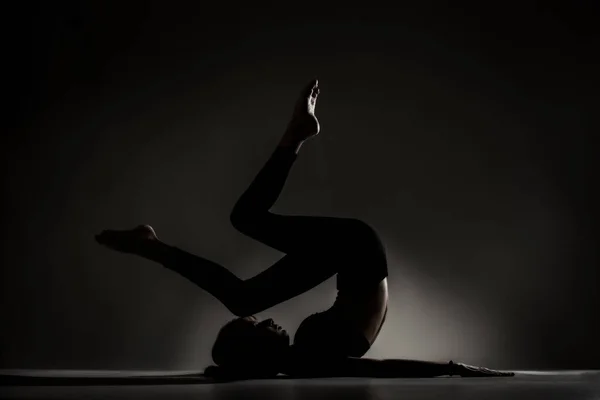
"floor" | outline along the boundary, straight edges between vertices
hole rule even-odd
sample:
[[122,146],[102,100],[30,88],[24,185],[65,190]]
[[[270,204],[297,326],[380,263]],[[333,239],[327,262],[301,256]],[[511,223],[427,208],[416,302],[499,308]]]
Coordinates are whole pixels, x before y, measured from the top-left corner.
[[[14,372],[0,371],[0,399],[133,399],[206,399],[223,400],[243,398],[248,399],[288,399],[292,400],[342,398],[346,399],[369,400],[400,399],[405,400],[452,399],[475,399],[496,400],[500,399],[531,400],[600,400],[600,371],[554,371],[550,372],[520,371],[514,378],[491,378],[377,379],[338,378],[322,379],[280,379],[245,381],[226,383],[213,383],[197,375],[186,372],[172,373],[139,373],[112,371],[56,371]],[[23,381],[7,380],[7,376],[17,377]]]

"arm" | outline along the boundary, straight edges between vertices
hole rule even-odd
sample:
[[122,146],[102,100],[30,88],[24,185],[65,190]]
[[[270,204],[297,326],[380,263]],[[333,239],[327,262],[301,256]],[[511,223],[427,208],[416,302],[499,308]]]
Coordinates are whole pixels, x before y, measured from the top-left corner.
[[400,378],[433,377],[447,375],[451,374],[449,363],[443,363],[396,359],[385,359],[381,360],[369,358],[363,358],[347,357],[347,358],[331,360],[319,359],[307,360],[301,363],[295,374],[305,377],[360,377],[383,378]]
[[416,360],[396,359],[385,359],[381,360],[366,358],[347,357],[342,359],[330,360],[314,359],[299,363],[294,375],[301,377],[359,377],[382,378],[427,378],[457,375],[463,377],[496,377],[515,376],[510,372],[504,372],[452,362],[436,362]]

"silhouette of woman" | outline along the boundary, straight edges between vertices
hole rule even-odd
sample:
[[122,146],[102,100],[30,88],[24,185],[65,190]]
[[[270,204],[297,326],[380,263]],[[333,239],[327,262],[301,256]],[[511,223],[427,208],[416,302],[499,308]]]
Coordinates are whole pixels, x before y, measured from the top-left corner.
[[[314,112],[319,91],[318,80],[313,80],[302,91],[289,124],[277,148],[236,204],[231,214],[231,222],[235,228],[252,238],[284,253],[284,257],[263,272],[247,280],[242,280],[222,266],[169,245],[159,240],[151,226],[145,224],[126,231],[106,230],[95,237],[98,242],[114,250],[134,254],[159,263],[190,280],[215,297],[237,317],[221,328],[212,350],[212,357],[218,367],[207,368],[206,373],[221,378],[240,378],[267,377],[282,373],[293,376],[311,377],[322,376],[423,377],[449,375],[472,376],[510,376],[514,374],[457,363],[393,359],[379,360],[362,358],[376,339],[386,318],[388,299],[387,277],[388,273],[384,246],[374,229],[359,219],[310,216],[279,215],[270,211],[281,191],[301,147],[306,140],[317,135],[321,129]],[[289,334],[271,319],[260,321],[253,315],[308,291],[334,275],[337,279],[338,295],[333,305],[325,311],[307,317],[298,328],[291,346]]]

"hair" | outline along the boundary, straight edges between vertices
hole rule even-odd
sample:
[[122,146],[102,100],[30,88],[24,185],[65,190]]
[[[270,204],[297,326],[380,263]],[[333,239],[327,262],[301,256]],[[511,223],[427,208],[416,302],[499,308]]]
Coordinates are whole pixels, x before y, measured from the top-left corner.
[[263,363],[262,349],[250,341],[248,336],[244,334],[244,329],[239,329],[248,323],[240,317],[228,322],[221,328],[213,345],[211,355],[216,366],[210,366],[205,369],[205,375],[210,377],[222,379],[233,379],[252,378],[271,377],[277,375],[276,366],[271,363]]
[[252,356],[252,350],[246,343],[244,335],[240,333],[240,328],[247,322],[240,318],[237,318],[228,322],[221,328],[213,345],[212,350],[212,360],[218,365],[223,367],[234,364],[238,365]]

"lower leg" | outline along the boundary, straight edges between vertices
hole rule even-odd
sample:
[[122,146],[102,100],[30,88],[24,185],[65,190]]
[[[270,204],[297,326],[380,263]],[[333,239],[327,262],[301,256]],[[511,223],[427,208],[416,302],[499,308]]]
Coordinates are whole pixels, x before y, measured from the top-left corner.
[[304,89],[299,98],[292,118],[275,151],[256,177],[250,186],[237,202],[232,213],[232,222],[238,222],[242,224],[255,213],[267,212],[274,204],[282,190],[293,163],[299,151],[305,140],[318,134],[320,129],[318,120],[314,114],[316,100],[319,90],[317,81],[311,81]]
[[237,230],[250,237],[264,244],[287,254],[293,254],[304,253],[308,251],[321,251],[325,248],[331,249],[336,241],[342,240],[350,235],[358,224],[355,219],[318,216],[281,215],[270,211],[281,192],[296,158],[295,147],[279,146],[274,152],[236,203],[230,215],[230,221]]
[[244,233],[253,225],[259,224],[261,219],[267,214],[278,198],[284,186],[288,176],[297,156],[293,147],[285,146],[278,146],[246,190],[240,197],[236,203],[230,215],[230,220],[234,227]]
[[207,259],[197,256],[165,243],[159,240],[151,226],[145,225],[131,230],[118,231],[114,230],[107,230],[96,236],[98,242],[110,248],[124,253],[133,254],[158,263],[191,281],[212,295],[220,301],[233,313],[237,315],[244,297],[244,281],[222,266]]
[[[269,246],[286,253],[294,252],[299,247],[298,238],[303,237],[307,238],[309,231],[298,235],[298,229],[307,224],[294,223],[298,219],[284,218],[274,214],[269,211],[276,201],[282,190],[299,151],[305,140],[318,134],[320,129],[318,121],[314,113],[316,101],[319,90],[317,81],[313,80],[304,89],[299,98],[291,120],[276,149],[233,208],[230,218],[232,225],[241,232]],[[307,243],[303,243],[301,248],[306,248]]]
[[287,255],[259,274],[247,280],[242,280],[221,265],[204,258],[189,253],[160,241],[150,226],[146,225],[130,230],[107,230],[96,236],[97,242],[114,250],[139,256],[158,263],[184,277],[212,295],[230,310],[235,316],[247,316],[255,314],[307,291],[335,274],[337,266],[326,254],[312,255],[308,252],[301,254]]

